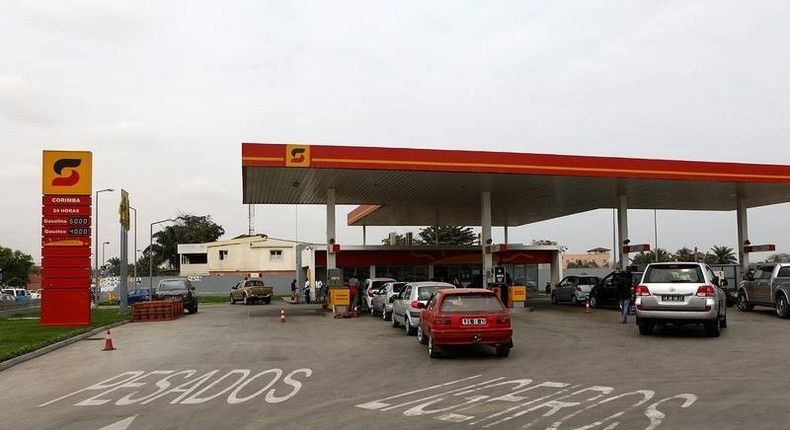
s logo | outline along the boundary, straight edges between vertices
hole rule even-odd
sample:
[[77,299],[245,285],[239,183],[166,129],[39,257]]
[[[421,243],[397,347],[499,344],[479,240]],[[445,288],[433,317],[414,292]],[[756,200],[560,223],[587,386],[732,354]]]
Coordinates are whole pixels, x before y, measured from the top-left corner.
[[[57,176],[51,180],[51,185],[56,186],[72,186],[78,183],[80,178],[79,173],[75,169],[81,165],[81,159],[70,159],[66,158],[64,159],[58,159],[53,165],[53,170]],[[63,171],[67,171],[70,175],[65,176]]]
[[310,153],[310,147],[306,145],[286,145],[286,167],[310,167],[311,162]]

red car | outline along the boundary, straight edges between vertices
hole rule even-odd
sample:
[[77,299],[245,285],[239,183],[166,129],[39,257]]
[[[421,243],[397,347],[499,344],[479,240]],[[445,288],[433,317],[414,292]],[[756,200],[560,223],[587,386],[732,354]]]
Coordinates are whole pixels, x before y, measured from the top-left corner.
[[453,346],[474,345],[488,345],[495,348],[497,356],[507,357],[513,345],[511,324],[509,312],[495,293],[491,290],[475,288],[439,289],[425,305],[419,304],[422,309],[417,334],[418,342],[428,345],[428,353],[431,358],[439,357],[442,349]]

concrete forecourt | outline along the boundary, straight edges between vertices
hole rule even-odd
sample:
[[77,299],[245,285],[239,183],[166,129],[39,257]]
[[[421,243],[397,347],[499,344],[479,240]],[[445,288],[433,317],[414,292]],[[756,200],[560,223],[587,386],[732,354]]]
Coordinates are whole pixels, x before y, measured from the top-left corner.
[[[617,310],[597,309],[586,315],[583,307],[553,306],[536,297],[523,309],[512,309],[515,345],[509,358],[498,358],[489,350],[473,348],[456,351],[441,359],[429,359],[425,346],[380,319],[367,316],[340,320],[312,305],[279,305],[241,307],[221,304],[202,307],[200,313],[173,321],[132,323],[113,328],[114,351],[102,351],[104,336],[90,337],[0,372],[0,405],[0,421],[16,429],[99,429],[334,428],[532,428],[541,429],[622,428],[633,429],[722,428],[781,428],[786,419],[783,404],[786,397],[779,357],[790,354],[789,343],[764,340],[786,337],[786,323],[767,310],[747,313],[729,308],[729,325],[720,338],[708,338],[702,330],[668,328],[652,336],[640,336],[634,324],[620,324]],[[760,414],[743,412],[744,399],[762,405]],[[286,311],[285,323],[280,321],[280,308]]]

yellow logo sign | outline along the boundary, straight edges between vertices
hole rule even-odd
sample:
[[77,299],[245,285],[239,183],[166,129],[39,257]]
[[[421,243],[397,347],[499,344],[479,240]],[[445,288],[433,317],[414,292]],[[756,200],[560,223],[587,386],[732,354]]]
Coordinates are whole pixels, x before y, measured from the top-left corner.
[[119,207],[120,223],[124,230],[128,232],[130,228],[130,205],[128,192],[122,189],[121,192],[121,201]]
[[310,167],[311,158],[310,157],[310,146],[306,145],[286,145],[286,167]]
[[80,195],[92,195],[92,153],[88,151],[45,151],[43,153],[43,165],[42,176],[43,194]]

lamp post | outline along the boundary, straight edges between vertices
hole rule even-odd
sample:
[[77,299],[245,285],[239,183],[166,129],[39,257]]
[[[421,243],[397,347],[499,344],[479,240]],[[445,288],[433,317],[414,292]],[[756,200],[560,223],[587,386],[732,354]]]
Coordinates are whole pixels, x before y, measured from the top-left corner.
[[173,219],[168,218],[168,219],[157,221],[150,224],[149,247],[149,282],[150,280],[149,289],[149,300],[153,300],[153,279],[152,275],[153,271],[153,251],[152,247],[153,241],[153,226],[162,223],[174,221]]
[[98,303],[100,291],[99,286],[98,255],[99,233],[99,194],[103,192],[114,192],[113,187],[95,191],[95,198],[96,210],[94,222],[94,249],[94,271],[95,281],[94,285],[95,289],[93,293],[95,294],[94,299],[94,303]]
[[137,229],[137,212],[136,208],[130,206],[129,208],[134,212],[134,239],[133,243],[134,255],[133,259],[134,261],[133,272],[133,276],[135,287],[137,283]]

